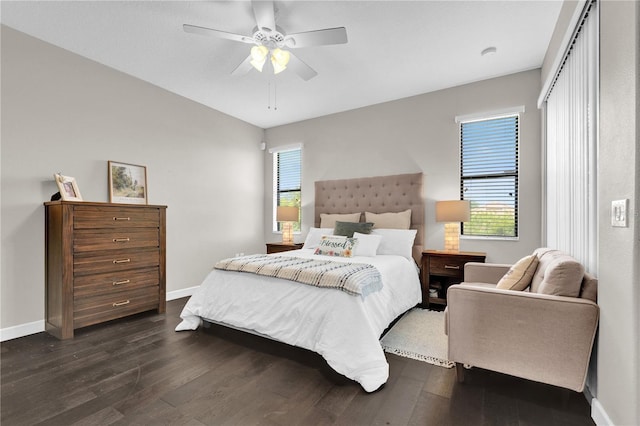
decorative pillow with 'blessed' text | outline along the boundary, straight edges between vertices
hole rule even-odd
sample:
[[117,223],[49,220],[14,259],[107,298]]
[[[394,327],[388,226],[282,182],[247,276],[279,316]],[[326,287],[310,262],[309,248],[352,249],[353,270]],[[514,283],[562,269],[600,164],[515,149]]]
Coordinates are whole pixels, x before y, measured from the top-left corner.
[[321,255],[345,257],[352,257],[354,249],[357,244],[357,238],[349,238],[342,236],[328,236],[326,235],[322,237],[319,245],[314,252],[315,255]]

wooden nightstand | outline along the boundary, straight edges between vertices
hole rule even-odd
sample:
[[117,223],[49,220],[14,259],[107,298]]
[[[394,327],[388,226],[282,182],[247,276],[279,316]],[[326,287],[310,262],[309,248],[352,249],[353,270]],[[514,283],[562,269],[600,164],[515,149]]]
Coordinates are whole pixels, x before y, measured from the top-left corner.
[[301,243],[292,244],[274,243],[266,243],[266,248],[267,254],[283,252],[301,249],[304,245]]
[[[464,265],[469,262],[479,262],[484,263],[486,258],[486,253],[476,252],[456,252],[433,250],[426,250],[422,252],[421,280],[423,300],[422,305],[427,308],[432,305],[446,306],[446,293],[449,286],[464,281]],[[436,296],[430,296],[430,290],[435,290]]]

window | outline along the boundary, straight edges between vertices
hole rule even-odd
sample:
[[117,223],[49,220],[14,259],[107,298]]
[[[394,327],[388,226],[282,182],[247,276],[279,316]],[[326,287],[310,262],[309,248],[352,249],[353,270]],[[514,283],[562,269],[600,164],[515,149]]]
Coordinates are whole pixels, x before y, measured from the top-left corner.
[[460,170],[460,199],[470,201],[471,212],[470,221],[463,224],[461,234],[467,236],[492,237],[518,237],[518,138],[519,114],[504,116],[486,119],[460,120],[461,165]]
[[[274,232],[281,232],[281,224],[275,220],[276,216],[275,212],[278,206],[295,206],[300,207],[301,195],[301,148],[297,146],[294,148],[290,147],[272,151],[273,155],[274,184],[273,227]],[[301,223],[300,219],[293,224],[293,232],[299,232],[301,228]]]

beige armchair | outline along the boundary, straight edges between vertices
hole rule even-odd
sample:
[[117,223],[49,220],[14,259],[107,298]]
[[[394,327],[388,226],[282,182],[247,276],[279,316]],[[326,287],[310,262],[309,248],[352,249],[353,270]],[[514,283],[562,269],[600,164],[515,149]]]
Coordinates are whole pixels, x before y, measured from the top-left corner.
[[464,381],[464,364],[579,391],[583,390],[599,316],[597,301],[597,279],[584,273],[581,265],[568,255],[557,250],[539,249],[534,252],[540,260],[530,285],[525,291],[503,290],[496,288],[496,284],[509,269],[509,265],[469,263],[465,267],[465,283],[450,287],[447,294],[448,306],[446,312],[445,329],[449,343],[449,360],[455,362],[459,381]]

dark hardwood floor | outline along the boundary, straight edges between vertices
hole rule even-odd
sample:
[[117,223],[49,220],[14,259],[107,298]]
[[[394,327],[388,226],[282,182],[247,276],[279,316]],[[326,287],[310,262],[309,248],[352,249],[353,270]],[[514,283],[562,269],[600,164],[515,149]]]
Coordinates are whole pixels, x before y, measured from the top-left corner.
[[465,384],[456,383],[455,371],[393,355],[387,355],[390,366],[390,380],[381,390],[368,395],[358,385],[332,372],[320,357],[315,354],[217,326],[192,332],[173,332],[186,299],[168,301],[166,314],[149,313],[79,330],[73,340],[61,341],[42,333],[1,343],[1,424],[6,425],[61,425],[156,424],[209,425],[232,424],[303,425],[592,425],[589,405],[582,394],[478,369],[467,371]]

